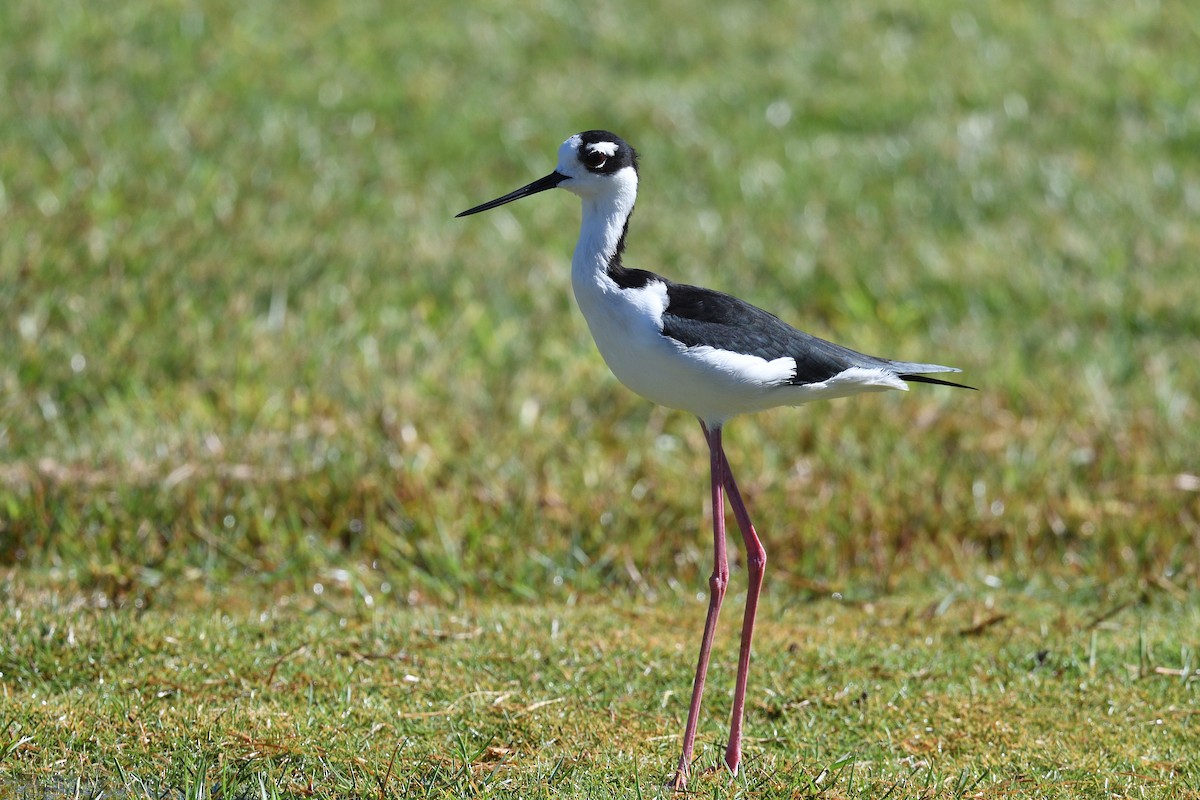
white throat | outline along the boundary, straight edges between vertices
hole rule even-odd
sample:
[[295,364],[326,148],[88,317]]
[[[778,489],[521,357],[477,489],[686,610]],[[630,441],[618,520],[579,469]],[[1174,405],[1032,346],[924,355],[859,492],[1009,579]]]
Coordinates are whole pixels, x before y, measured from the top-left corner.
[[580,234],[572,259],[572,280],[577,296],[582,283],[593,283],[604,274],[617,251],[627,223],[635,205],[637,190],[637,173],[633,168],[628,168],[606,178],[604,186],[568,187],[582,198],[582,211]]

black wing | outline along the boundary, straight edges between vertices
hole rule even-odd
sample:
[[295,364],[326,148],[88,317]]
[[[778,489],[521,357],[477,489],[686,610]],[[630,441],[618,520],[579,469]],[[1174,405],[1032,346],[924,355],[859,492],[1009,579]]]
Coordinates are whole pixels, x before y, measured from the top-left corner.
[[688,346],[708,346],[722,350],[757,356],[769,361],[786,356],[795,360],[796,370],[789,383],[799,385],[823,382],[852,367],[889,369],[902,379],[972,388],[944,381],[916,377],[919,373],[960,371],[954,368],[938,365],[896,361],[870,356],[816,337],[794,328],[770,313],[728,294],[693,286],[667,282],[668,304],[663,317],[663,334]]

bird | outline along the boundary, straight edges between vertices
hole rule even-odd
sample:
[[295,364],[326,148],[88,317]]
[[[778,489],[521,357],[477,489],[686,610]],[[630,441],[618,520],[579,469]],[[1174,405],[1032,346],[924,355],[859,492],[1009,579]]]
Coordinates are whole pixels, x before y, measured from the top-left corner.
[[709,580],[709,601],[678,764],[670,783],[677,791],[687,788],[702,700],[718,615],[730,580],[725,533],[725,496],[731,506],[747,552],[748,584],[725,764],[735,776],[742,761],[742,736],[753,631],[767,557],[729,465],[722,441],[723,428],[732,417],[774,408],[879,391],[907,389],[910,382],[969,389],[975,388],[928,375],[961,372],[959,368],[870,356],[798,330],[780,318],[730,294],[673,281],[652,272],[625,266],[623,256],[638,190],[640,154],[622,138],[606,130],[588,130],[568,137],[558,149],[556,168],[546,176],[502,196],[457,214],[456,218],[472,215],[552,189],[565,189],[582,199],[581,227],[572,258],[572,291],[601,356],[620,382],[649,401],[697,416],[709,449],[714,568]]

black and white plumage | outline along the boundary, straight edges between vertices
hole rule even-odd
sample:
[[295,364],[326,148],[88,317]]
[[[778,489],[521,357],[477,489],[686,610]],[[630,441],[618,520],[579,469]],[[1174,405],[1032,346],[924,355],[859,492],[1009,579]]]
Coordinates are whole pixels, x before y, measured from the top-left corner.
[[651,272],[624,267],[622,258],[638,185],[638,155],[630,145],[611,132],[595,130],[573,135],[560,146],[556,171],[507,195],[460,213],[460,218],[553,188],[563,188],[581,197],[583,209],[580,234],[572,260],[573,292],[600,352],[616,377],[632,390],[654,402],[693,413],[699,418],[710,448],[714,530],[714,570],[710,583],[710,603],[680,760],[673,782],[678,789],[686,785],[715,623],[728,580],[724,527],[724,492],[728,494],[748,551],[749,587],[726,763],[735,774],[741,757],[741,731],[753,624],[766,556],[740,496],[721,443],[722,426],[734,415],[888,389],[907,390],[908,381],[971,388],[926,375],[961,371],[937,364],[898,361],[866,355],[799,331],[772,314],[725,293],[673,282]]

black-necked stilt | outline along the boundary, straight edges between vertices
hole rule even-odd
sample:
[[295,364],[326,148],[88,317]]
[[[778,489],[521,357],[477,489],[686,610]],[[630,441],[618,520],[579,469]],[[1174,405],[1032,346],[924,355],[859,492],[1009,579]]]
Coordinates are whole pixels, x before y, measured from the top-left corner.
[[741,758],[741,737],[752,634],[766,559],[722,447],[722,426],[734,415],[887,389],[907,390],[906,381],[973,388],[924,375],[928,373],[960,372],[956,367],[897,361],[866,355],[798,331],[767,312],[725,293],[672,282],[649,271],[625,268],[621,260],[638,186],[638,155],[628,143],[610,132],[594,130],[573,135],[560,146],[556,171],[515,191],[456,215],[471,215],[552,188],[564,188],[581,197],[583,208],[580,234],[572,260],[573,292],[602,356],[621,383],[651,401],[697,415],[709,446],[714,530],[714,570],[710,580],[710,598],[680,758],[673,782],[676,788],[686,787],[715,625],[728,582],[723,491],[727,492],[746,546],[749,581],[726,761],[735,775]]

